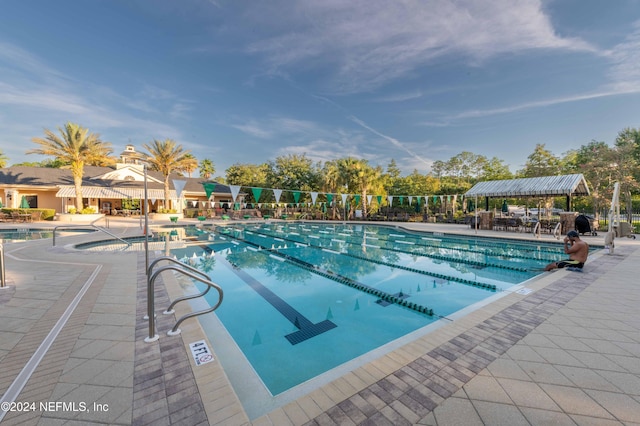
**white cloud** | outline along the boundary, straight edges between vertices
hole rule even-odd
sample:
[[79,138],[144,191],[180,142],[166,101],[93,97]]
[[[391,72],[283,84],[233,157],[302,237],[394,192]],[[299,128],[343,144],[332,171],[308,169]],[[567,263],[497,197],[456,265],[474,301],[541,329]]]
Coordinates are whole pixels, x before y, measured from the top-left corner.
[[612,61],[612,66],[609,74],[612,81],[611,86],[614,90],[633,93],[640,91],[640,21],[636,21],[634,25],[634,30],[627,37],[624,42],[617,45],[608,53]]
[[316,124],[310,121],[296,119],[288,117],[271,117],[263,120],[256,120],[252,119],[242,124],[235,124],[231,126],[251,136],[263,139],[273,139],[285,136],[305,135],[312,135],[324,132]]
[[[248,45],[248,52],[264,57],[273,73],[284,69],[323,66],[329,64],[331,79],[330,91],[344,94],[371,90],[393,80],[409,75],[417,69],[448,55],[455,54],[468,63],[475,63],[503,53],[518,53],[528,49],[559,49],[573,51],[596,51],[583,40],[561,37],[557,35],[539,0],[488,0],[484,1],[470,0],[453,1],[449,0],[389,2],[384,0],[330,0],[322,1],[306,0],[286,4],[267,2],[253,6],[246,16],[259,30],[260,39]],[[277,11],[277,19],[265,19],[265,16],[273,16]]]

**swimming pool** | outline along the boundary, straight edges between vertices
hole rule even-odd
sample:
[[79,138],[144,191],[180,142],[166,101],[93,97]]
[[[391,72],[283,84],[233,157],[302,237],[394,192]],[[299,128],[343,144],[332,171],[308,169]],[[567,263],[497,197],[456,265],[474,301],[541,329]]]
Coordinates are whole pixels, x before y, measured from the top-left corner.
[[[0,229],[0,240],[4,240],[6,242],[15,241],[13,242],[22,241],[35,240],[48,238],[52,238],[53,234],[53,229],[49,228],[11,228],[7,229]],[[58,235],[69,235],[73,233],[82,233],[95,232],[95,230],[89,230],[85,229],[79,230],[66,229],[64,230],[58,231]]]
[[[188,242],[182,247],[170,249],[178,258],[203,270],[224,289],[225,298],[216,315],[271,394],[277,395],[324,372],[437,321],[446,320],[455,312],[536,276],[544,265],[563,256],[561,246],[552,243],[494,240],[472,237],[415,233],[392,227],[361,225],[322,225],[299,223],[263,223],[192,229],[186,233]],[[213,345],[217,346],[216,338],[210,336]]]
[[[231,222],[223,225],[172,226],[154,227],[149,247],[159,255],[170,254],[204,271],[225,290],[225,299],[215,315],[203,315],[199,320],[247,413],[252,419],[397,348],[479,306],[497,298],[540,273],[543,266],[564,256],[562,245],[554,241],[528,241],[408,231],[398,227],[379,225],[353,225],[286,222],[256,222],[244,224]],[[143,237],[126,239],[134,244],[130,247],[113,240],[81,244],[75,247],[92,250],[143,250]],[[196,291],[197,284],[180,281],[184,292]],[[196,299],[194,308],[202,309],[205,301]]]

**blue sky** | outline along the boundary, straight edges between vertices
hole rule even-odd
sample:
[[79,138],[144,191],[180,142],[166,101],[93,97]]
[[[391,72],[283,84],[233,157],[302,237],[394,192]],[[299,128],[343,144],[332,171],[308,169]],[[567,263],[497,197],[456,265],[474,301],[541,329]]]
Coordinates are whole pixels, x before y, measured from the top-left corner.
[[0,148],[12,163],[45,159],[24,153],[35,146],[30,139],[70,121],[83,125],[113,144],[116,154],[129,142],[138,147],[155,139],[173,138],[200,159],[211,158],[219,176],[233,163],[261,163],[286,154],[304,154],[320,162],[351,155],[385,167],[394,158],[405,175],[416,169],[427,173],[434,160],[447,160],[464,150],[504,160],[514,172],[522,167],[538,142],[558,155],[596,139],[612,144],[618,132],[626,127],[640,127],[640,0],[484,0],[424,0],[393,2],[380,0],[266,1],[225,0],[71,1],[4,0],[0,17]]

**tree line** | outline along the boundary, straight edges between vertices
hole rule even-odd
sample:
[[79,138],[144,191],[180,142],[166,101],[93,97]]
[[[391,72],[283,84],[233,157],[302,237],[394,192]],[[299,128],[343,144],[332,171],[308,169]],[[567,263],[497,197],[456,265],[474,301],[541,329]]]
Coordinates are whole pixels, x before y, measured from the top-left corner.
[[[626,128],[619,132],[612,144],[595,140],[557,156],[546,148],[544,144],[537,144],[522,169],[512,173],[503,160],[496,157],[489,158],[483,155],[465,151],[445,161],[435,161],[430,172],[423,175],[416,170],[404,177],[393,158],[385,167],[373,165],[364,159],[348,157],[322,162],[314,162],[304,154],[289,154],[260,164],[237,163],[227,168],[225,176],[214,178],[217,182],[248,187],[277,188],[288,190],[359,194],[363,202],[363,213],[367,215],[366,196],[370,194],[381,195],[438,195],[463,194],[476,183],[482,181],[582,173],[589,184],[591,196],[579,202],[578,209],[598,212],[611,199],[614,182],[619,182],[628,213],[632,210],[633,194],[638,192],[640,177],[640,129]],[[110,142],[101,141],[100,136],[77,124],[69,123],[58,129],[59,135],[45,128],[45,138],[35,137],[31,140],[40,147],[26,152],[53,157],[41,162],[15,164],[45,167],[70,167],[73,173],[77,197],[76,203],[81,210],[82,199],[80,189],[84,165],[111,165],[116,162]],[[171,139],[142,144],[145,151],[139,157],[146,162],[150,169],[161,172],[165,178],[165,200],[168,199],[170,173],[190,175],[197,170],[202,178],[211,179],[215,173],[215,165],[211,159],[198,160],[190,152]],[[9,159],[0,151],[0,167],[5,167]]]

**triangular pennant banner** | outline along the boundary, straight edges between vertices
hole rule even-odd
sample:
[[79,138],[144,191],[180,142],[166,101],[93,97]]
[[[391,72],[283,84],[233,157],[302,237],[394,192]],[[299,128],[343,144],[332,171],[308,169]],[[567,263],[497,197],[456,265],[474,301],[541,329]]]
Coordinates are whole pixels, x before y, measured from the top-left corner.
[[197,208],[198,204],[198,201],[192,201],[193,205],[193,206]]
[[[410,206],[412,204],[413,196],[408,196],[408,201]],[[419,202],[418,203],[419,205]]]
[[275,197],[276,203],[279,203],[280,198],[282,193],[282,189],[273,189],[273,192]]
[[348,194],[341,194],[342,204],[345,205],[346,205],[346,200],[348,196]]
[[391,207],[392,205],[394,196],[388,196],[387,199],[388,197],[389,206]]
[[231,191],[232,199],[235,202],[236,199],[241,187],[241,185],[229,185],[230,191]]
[[316,202],[317,197],[318,193],[319,192],[310,192],[312,203],[313,204],[317,203]]
[[188,181],[184,180],[174,179],[172,182],[178,198],[181,198],[181,194],[187,182]]
[[333,200],[333,194],[331,194],[327,193],[326,195],[328,203],[331,204],[332,204]]
[[371,205],[372,200],[373,196],[371,195],[367,195],[367,204],[370,205]]
[[404,200],[404,196],[399,196],[399,202],[402,206]]
[[258,202],[261,195],[262,189],[263,188],[251,188],[254,198],[255,202]]
[[208,199],[210,198],[212,193],[214,192],[216,187],[216,183],[210,182],[207,182],[203,183],[203,187],[204,187],[207,198]]
[[295,204],[299,202],[300,195],[300,191],[292,191]]
[[378,205],[380,206],[382,203],[382,197],[381,195],[377,195],[376,197]]
[[355,195],[354,198],[355,198],[355,202],[356,206],[360,204],[360,202],[361,196],[359,195]]

